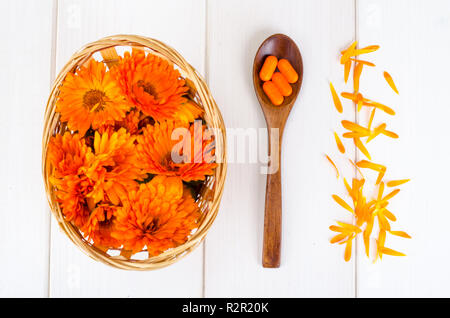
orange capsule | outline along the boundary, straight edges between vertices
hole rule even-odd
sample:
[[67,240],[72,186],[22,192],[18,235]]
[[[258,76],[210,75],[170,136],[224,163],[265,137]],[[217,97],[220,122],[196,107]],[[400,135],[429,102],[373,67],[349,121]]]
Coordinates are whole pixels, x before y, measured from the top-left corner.
[[283,103],[284,98],[279,90],[275,84],[271,81],[265,81],[263,85],[263,89],[265,93],[267,96],[275,106],[281,105],[282,101]]
[[273,74],[277,66],[278,60],[275,56],[268,56],[265,60],[265,61],[260,71],[259,75],[261,80],[263,81],[267,81],[271,80]]
[[288,60],[284,59],[280,59],[277,66],[280,71],[285,77],[289,83],[293,83],[297,82],[298,78],[298,74],[289,62]]
[[284,76],[279,72],[275,72],[272,77],[272,81],[277,87],[283,96],[288,96],[292,94],[292,88],[291,86]]

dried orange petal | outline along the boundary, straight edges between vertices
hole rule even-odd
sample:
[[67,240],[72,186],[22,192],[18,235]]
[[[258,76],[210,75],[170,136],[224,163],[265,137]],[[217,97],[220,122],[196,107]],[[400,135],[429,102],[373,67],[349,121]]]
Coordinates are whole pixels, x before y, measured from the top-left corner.
[[378,45],[370,45],[372,46],[363,47],[365,48],[355,50],[354,54],[355,56],[369,53],[373,52],[379,49],[381,47]]
[[343,127],[349,130],[360,133],[364,135],[368,135],[370,134],[370,130],[353,122],[346,120],[342,120],[341,123]]
[[392,180],[387,182],[386,185],[389,187],[395,187],[401,185],[410,181],[410,179],[403,179],[401,180]]
[[390,234],[401,237],[405,238],[409,238],[410,240],[411,236],[410,235],[403,231],[389,231]]
[[353,210],[343,199],[336,195],[332,195],[333,199],[341,206],[345,209],[352,213],[353,215],[354,211]]
[[370,160],[371,160],[371,157],[368,151],[359,138],[354,138],[354,142],[356,147]]
[[399,93],[393,80],[390,74],[386,71],[384,71],[383,75],[385,79],[391,88],[398,94],[399,94]]
[[351,63],[352,64],[350,60],[348,60],[344,65],[344,79],[345,83],[347,83],[349,76],[351,67]]
[[349,59],[355,62],[360,63],[361,63],[368,66],[375,67],[375,64],[371,62],[363,60],[352,58]]
[[359,91],[359,82],[363,67],[363,64],[361,63],[357,63],[354,70],[354,75],[353,79],[354,91],[357,92]]
[[348,234],[342,233],[340,234],[338,234],[333,237],[330,241],[331,244],[333,244],[341,241],[348,237]]
[[380,171],[385,169],[387,168],[383,165],[375,163],[365,160],[361,160],[357,162],[356,165],[361,168],[366,168],[371,169],[376,171]]
[[327,155],[325,155],[327,159],[332,165],[336,171],[336,177],[339,178],[339,171],[336,165],[331,158]]
[[384,248],[381,248],[381,253],[386,255],[397,256],[406,256],[406,254],[402,253],[386,247],[382,247]]
[[341,102],[338,95],[337,94],[332,83],[331,82],[329,83],[332,96],[335,107],[339,113],[342,113],[343,111],[342,103]]
[[350,260],[352,251],[352,240],[348,240],[346,245],[344,257],[344,259],[347,263]]
[[345,148],[342,142],[336,132],[334,132],[334,135],[336,143],[338,148],[341,153],[345,153]]

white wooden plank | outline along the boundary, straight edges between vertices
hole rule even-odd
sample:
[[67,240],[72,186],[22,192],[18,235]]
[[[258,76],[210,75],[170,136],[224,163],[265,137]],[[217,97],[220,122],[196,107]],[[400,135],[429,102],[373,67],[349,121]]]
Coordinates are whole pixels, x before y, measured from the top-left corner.
[[[343,72],[337,61],[338,51],[354,39],[354,1],[250,1],[231,0],[208,2],[208,33],[207,40],[209,84],[223,114],[227,128],[265,128],[263,115],[254,93],[251,76],[253,59],[259,45],[268,36],[275,33],[285,33],[296,41],[303,55],[304,69],[303,87],[288,121],[284,136],[283,171],[283,230],[282,263],[280,269],[263,269],[261,263],[262,238],[266,177],[259,172],[262,164],[252,163],[240,163],[230,164],[225,191],[220,213],[206,240],[205,291],[207,297],[273,297],[326,296],[349,297],[354,296],[354,265],[343,261],[343,248],[332,246],[328,241],[331,236],[328,226],[336,219],[345,219],[346,215],[331,199],[330,194],[343,191],[342,185],[334,179],[334,172],[324,158],[324,152],[336,158],[337,152],[331,132],[339,126],[340,117],[333,108],[327,80],[332,80],[338,90],[343,86]],[[354,117],[351,105],[347,104],[345,117]],[[228,151],[237,151],[236,147]]]
[[[205,46],[205,4],[203,0],[158,1],[60,1],[58,13],[57,70],[59,70],[75,51],[85,44],[108,35],[119,34],[136,34],[156,38],[174,47],[195,67],[202,73],[204,72]],[[198,297],[202,296],[203,250],[200,246],[196,251],[178,263],[165,269],[149,272],[128,272],[111,268],[95,262],[80,252],[56,228],[53,223],[51,252],[50,295],[57,297],[65,296],[114,297]]]
[[[379,44],[382,48],[370,57],[377,65],[377,69],[363,71],[361,90],[384,103],[393,106],[397,113],[396,118],[386,118],[392,129],[400,135],[400,139],[394,141],[386,139],[376,140],[370,148],[374,155],[373,160],[386,163],[388,167],[387,178],[400,178],[411,177],[412,181],[402,187],[400,194],[392,200],[390,207],[398,219],[392,228],[405,230],[413,236],[412,240],[387,237],[386,246],[405,252],[409,256],[402,258],[385,256],[381,262],[372,264],[364,258],[361,243],[358,257],[357,295],[363,297],[450,297],[449,284],[450,251],[447,244],[449,223],[447,181],[450,177],[450,168],[448,164],[450,149],[445,143],[443,137],[448,135],[448,117],[450,113],[450,103],[448,99],[448,75],[450,71],[450,40],[450,2],[444,0],[422,1],[369,1],[358,1],[358,34],[360,45]],[[382,73],[385,69],[392,75],[401,94],[397,97],[385,82]]]
[[48,292],[49,212],[44,190],[41,172],[41,141],[44,111],[49,92],[52,40],[53,1],[30,1],[0,1],[0,36],[5,44],[0,51],[0,67],[1,71],[0,84],[2,95],[2,125],[0,125],[0,146],[2,153],[0,160],[0,252],[2,256],[0,264],[0,297],[45,297]]

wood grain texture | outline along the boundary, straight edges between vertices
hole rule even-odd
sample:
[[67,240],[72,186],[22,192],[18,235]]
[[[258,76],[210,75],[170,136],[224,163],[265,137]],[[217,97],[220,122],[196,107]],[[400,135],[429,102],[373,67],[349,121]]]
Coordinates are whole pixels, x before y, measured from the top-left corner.
[[[344,263],[343,258],[344,250],[329,244],[328,240],[331,236],[328,226],[337,218],[345,220],[346,214],[333,203],[330,194],[343,191],[343,185],[334,178],[334,173],[324,157],[326,151],[331,157],[338,154],[332,134],[341,117],[334,110],[327,80],[337,81],[335,86],[341,87],[343,82],[343,71],[337,62],[337,53],[354,39],[354,1],[284,1],[282,6],[279,1],[231,1],[208,1],[208,55],[207,64],[209,85],[224,116],[225,123],[230,129],[228,133],[229,152],[229,168],[221,210],[206,240],[205,280],[205,295],[209,297],[274,297],[327,296],[354,297],[354,272],[353,263]],[[236,163],[239,155],[248,150],[248,139],[254,138],[254,129],[265,128],[264,117],[251,85],[253,58],[262,40],[275,33],[282,33],[291,37],[298,45],[303,57],[304,73],[302,90],[286,124],[283,140],[282,176],[283,206],[283,228],[281,265],[280,269],[264,269],[261,263],[266,176],[260,172],[262,164],[246,153],[246,163]],[[258,148],[262,160],[266,159],[267,149],[266,131],[262,129],[259,140],[262,145]],[[233,134],[239,130],[247,135],[247,142],[241,142]],[[344,116],[353,116],[352,104],[348,104]]]
[[[450,104],[448,97],[448,79],[450,71],[450,2],[443,0],[421,1],[358,1],[358,36],[361,47],[370,44],[380,44],[382,49],[367,58],[374,61],[378,68],[362,70],[361,91],[366,92],[368,96],[394,108],[397,115],[376,117],[375,125],[386,121],[388,128],[399,134],[400,139],[378,138],[367,149],[373,153],[373,160],[387,165],[386,179],[412,178],[410,183],[401,186],[401,192],[391,200],[390,209],[398,218],[392,225],[393,230],[405,230],[412,236],[411,240],[387,236],[386,246],[408,254],[402,258],[387,256],[379,263],[373,264],[365,259],[361,242],[358,249],[358,276],[357,295],[361,297],[450,297],[448,270],[450,266],[450,250],[448,246],[448,226],[450,219],[448,208],[448,181],[450,177],[450,149],[446,143],[449,134],[448,123]],[[395,94],[382,77],[385,70],[392,75],[400,94]]]
[[[303,65],[301,55],[297,46],[293,40],[287,36],[282,34],[274,34],[265,40],[259,48],[256,54],[253,65],[253,83],[256,95],[264,114],[268,131],[276,130],[278,132],[275,138],[268,132],[268,155],[271,160],[268,165],[276,168],[267,174],[263,241],[262,266],[269,268],[276,268],[280,267],[281,249],[282,221],[282,191],[281,168],[280,161],[282,150],[282,138],[287,119],[299,93],[301,86],[303,74]],[[260,78],[259,73],[266,59],[270,55],[275,56],[279,59],[286,59],[291,62],[299,77],[297,81],[292,84],[292,93],[284,99],[280,106],[274,106],[262,89],[263,82]],[[273,148],[276,152],[271,154]]]
[[0,1],[0,35],[5,44],[0,51],[0,84],[2,95],[2,123],[0,127],[0,147],[2,151],[0,163],[0,253],[2,260],[0,266],[0,297],[45,297],[48,292],[48,278],[49,224],[50,216],[45,197],[40,166],[43,115],[51,81],[50,77],[52,38],[53,1],[21,1]]
[[[205,3],[201,0],[182,0],[160,1],[60,1],[58,13],[57,70],[83,45],[108,35],[119,34],[136,34],[156,38],[176,48],[200,73],[204,73],[205,45]],[[164,269],[150,272],[127,272],[107,267],[90,259],[81,252],[52,224],[50,284],[50,295],[56,297],[70,296],[77,297],[201,297],[203,284],[203,251],[201,247],[176,264]]]

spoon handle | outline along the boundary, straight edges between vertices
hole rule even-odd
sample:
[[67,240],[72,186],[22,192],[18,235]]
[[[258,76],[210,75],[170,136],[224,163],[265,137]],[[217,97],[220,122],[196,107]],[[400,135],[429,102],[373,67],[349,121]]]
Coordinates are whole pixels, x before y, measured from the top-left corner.
[[[282,199],[281,176],[281,141],[278,146],[278,158],[275,159],[278,161],[278,168],[274,174],[267,174],[266,196],[265,203],[264,233],[263,244],[263,250],[262,265],[266,268],[276,268],[280,267],[281,242],[282,224]],[[271,148],[269,145],[269,153]],[[274,163],[270,163],[271,167]],[[270,145],[270,136],[269,138],[269,143]]]

